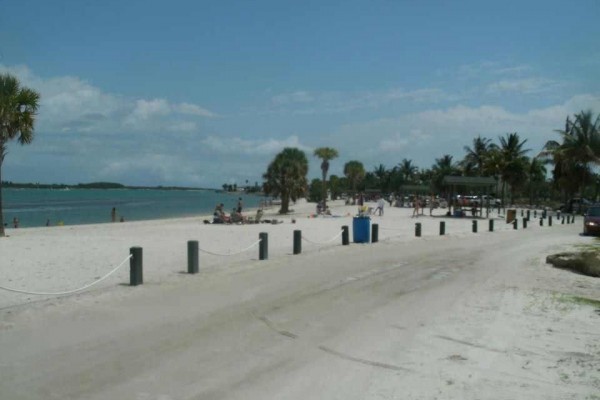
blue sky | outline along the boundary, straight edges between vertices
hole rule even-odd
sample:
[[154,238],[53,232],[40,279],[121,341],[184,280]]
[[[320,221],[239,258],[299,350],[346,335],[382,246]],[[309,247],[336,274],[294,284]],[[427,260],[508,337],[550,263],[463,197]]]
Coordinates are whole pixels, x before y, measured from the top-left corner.
[[72,183],[109,180],[134,185],[180,185],[219,187],[224,183],[259,182],[269,162],[284,146],[295,146],[305,150],[310,161],[309,178],[320,177],[319,162],[311,155],[315,147],[329,146],[339,149],[340,157],[331,163],[331,173],[341,175],[345,161],[360,160],[369,171],[381,163],[390,169],[406,157],[422,168],[428,168],[440,157],[449,153],[458,162],[476,135],[494,139],[513,131],[528,141],[532,157],[562,127],[567,116],[588,108],[600,114],[600,2],[596,1],[260,1],[104,1],[100,2],[3,0],[0,15],[0,72],[10,72],[42,95],[34,143],[25,147],[11,145],[3,166],[3,180]]

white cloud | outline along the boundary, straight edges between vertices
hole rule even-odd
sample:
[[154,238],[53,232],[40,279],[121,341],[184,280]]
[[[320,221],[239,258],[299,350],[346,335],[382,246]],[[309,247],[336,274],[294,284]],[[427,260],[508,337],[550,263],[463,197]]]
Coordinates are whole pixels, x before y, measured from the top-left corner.
[[523,79],[507,79],[492,83],[487,88],[487,93],[497,93],[512,92],[526,94],[533,94],[552,91],[558,87],[560,83],[548,79],[540,78],[527,78]]
[[216,114],[195,104],[187,103],[171,104],[168,100],[159,98],[151,99],[133,99],[115,94],[107,93],[80,78],[67,76],[46,78],[35,75],[27,66],[5,66],[0,63],[0,72],[7,72],[16,75],[24,87],[30,87],[40,92],[41,98],[37,127],[37,131],[64,132],[95,132],[104,134],[111,133],[120,133],[132,131],[147,132],[165,130],[176,131],[180,126],[183,133],[190,130],[193,123],[180,119],[184,116],[202,118],[215,117]]
[[265,140],[250,140],[237,137],[231,138],[226,138],[213,136],[209,136],[202,140],[203,145],[212,152],[219,154],[232,154],[258,156],[272,155],[280,151],[286,147],[295,147],[305,151],[311,151],[310,148],[301,144],[297,136],[292,136],[282,139],[276,139],[272,138]]
[[206,109],[194,104],[186,103],[182,103],[173,106],[173,110],[178,113],[188,115],[193,115],[203,117],[216,117],[216,114]]
[[521,138],[528,140],[526,147],[531,149],[530,156],[536,155],[548,140],[557,139],[555,131],[563,126],[566,117],[586,109],[600,110],[600,96],[588,94],[574,96],[561,104],[535,109],[520,113],[511,111],[499,106],[484,105],[477,107],[462,105],[439,109],[432,109],[414,113],[405,114],[396,118],[383,118],[360,123],[347,124],[338,131],[333,140],[339,144],[338,149],[347,159],[361,159],[365,165],[377,165],[381,163],[390,166],[397,164],[402,158],[413,159],[419,167],[428,168],[438,158],[444,154],[452,154],[456,160],[464,156],[463,146],[471,144],[472,139],[480,135],[491,139],[497,143],[499,137],[508,133],[517,132]]

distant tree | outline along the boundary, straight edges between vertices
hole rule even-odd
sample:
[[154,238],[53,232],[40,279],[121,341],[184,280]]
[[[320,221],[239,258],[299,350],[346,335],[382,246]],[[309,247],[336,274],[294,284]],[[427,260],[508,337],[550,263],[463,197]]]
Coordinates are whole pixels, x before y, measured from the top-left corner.
[[580,175],[578,179],[580,190],[580,195],[582,198],[585,189],[586,183],[590,181],[591,174],[590,165],[600,165],[600,114],[594,118],[592,111],[583,111],[575,115],[572,122],[567,116],[565,130],[556,131],[561,135],[562,143],[555,148],[558,158],[564,161],[563,168],[567,167],[567,170],[574,171],[578,170]]
[[472,147],[464,146],[466,154],[462,162],[460,163],[467,175],[476,175],[480,176],[484,175],[484,166],[486,158],[490,150],[496,146],[489,139],[484,137],[479,136],[474,138]]
[[458,167],[453,163],[453,157],[446,154],[441,157],[436,159],[434,164],[431,169],[432,175],[431,182],[433,187],[437,192],[441,192],[443,189],[443,180],[445,176],[454,176],[459,175]]
[[412,160],[404,159],[398,165],[398,170],[401,176],[403,181],[407,183],[413,182],[415,176],[419,168],[412,164]]
[[354,160],[346,163],[344,167],[344,174],[347,178],[353,192],[356,193],[357,187],[360,182],[364,179],[365,175],[365,170],[363,164],[359,161]]
[[329,189],[331,192],[331,198],[334,200],[340,197],[342,193],[343,187],[343,185],[341,179],[336,175],[330,175],[329,180]]
[[377,180],[377,185],[379,189],[382,193],[387,193],[390,189],[391,171],[387,170],[383,164],[379,164],[378,166],[374,167],[373,173]]
[[536,194],[540,187],[545,182],[546,174],[546,169],[543,162],[537,157],[532,157],[527,166],[527,174],[529,190],[529,204],[533,205],[537,202],[537,198]]
[[315,178],[310,182],[308,194],[308,199],[306,199],[310,202],[318,202],[322,200],[322,187],[323,183],[322,180],[318,179],[319,178]]
[[[34,123],[39,101],[39,94],[32,89],[21,87],[19,82],[16,78],[9,74],[0,74],[0,181],[1,183],[1,175],[2,165],[7,152],[7,145],[9,141],[16,140],[22,145],[31,143],[34,136]],[[0,184],[0,237],[5,237],[4,223],[2,209],[2,185]]]
[[499,137],[500,143],[500,152],[502,159],[502,164],[501,177],[503,182],[502,191],[502,198],[503,204],[505,197],[505,185],[508,184],[511,190],[511,203],[514,203],[515,190],[525,182],[528,159],[525,155],[529,150],[523,148],[528,139],[521,141],[517,133],[510,133],[503,137]]
[[267,170],[263,177],[265,181],[264,187],[265,193],[280,197],[282,204],[279,213],[284,214],[289,212],[289,206],[290,200],[295,201],[305,194],[307,186],[308,161],[304,152],[296,148],[284,148],[281,152],[276,155],[274,159],[269,165]]
[[322,178],[322,186],[321,184],[322,192],[322,200],[324,205],[326,205],[327,195],[327,175],[329,168],[329,161],[338,157],[338,152],[336,149],[328,147],[321,147],[314,150],[314,155],[322,160],[321,164]]

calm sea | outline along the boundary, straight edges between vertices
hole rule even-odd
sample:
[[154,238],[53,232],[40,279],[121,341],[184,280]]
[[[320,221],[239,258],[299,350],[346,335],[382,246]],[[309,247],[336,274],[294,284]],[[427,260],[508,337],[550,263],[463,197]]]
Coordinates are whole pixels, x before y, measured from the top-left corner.
[[68,225],[111,222],[111,211],[114,206],[117,210],[117,219],[123,217],[125,221],[134,221],[205,215],[211,215],[217,203],[224,203],[226,212],[237,206],[238,197],[242,197],[244,208],[257,207],[264,197],[235,193],[217,192],[213,190],[200,190],[114,189],[110,190],[88,189],[55,190],[45,189],[23,189],[3,188],[3,221],[12,227],[13,217],[18,217],[20,227],[30,227],[45,226],[48,219],[51,225],[63,224]]

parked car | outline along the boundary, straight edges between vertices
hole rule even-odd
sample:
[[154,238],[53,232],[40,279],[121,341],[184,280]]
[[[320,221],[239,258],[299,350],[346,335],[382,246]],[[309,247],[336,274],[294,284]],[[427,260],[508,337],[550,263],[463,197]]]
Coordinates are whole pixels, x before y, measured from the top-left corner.
[[572,198],[566,203],[560,206],[559,209],[562,212],[568,213],[585,214],[587,210],[592,204],[592,202],[584,198]]
[[600,205],[594,205],[589,207],[588,207],[587,211],[584,217],[583,228],[583,235],[600,235]]

